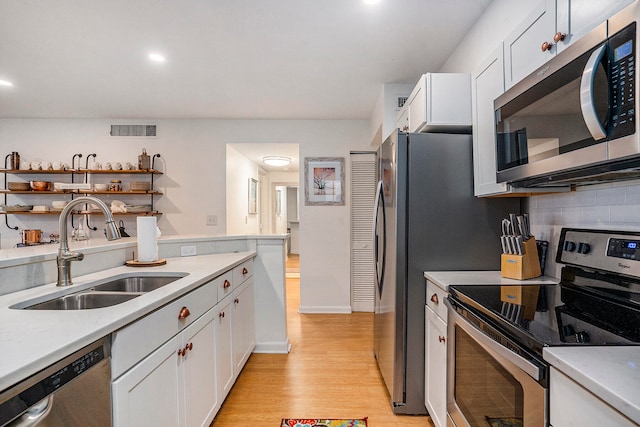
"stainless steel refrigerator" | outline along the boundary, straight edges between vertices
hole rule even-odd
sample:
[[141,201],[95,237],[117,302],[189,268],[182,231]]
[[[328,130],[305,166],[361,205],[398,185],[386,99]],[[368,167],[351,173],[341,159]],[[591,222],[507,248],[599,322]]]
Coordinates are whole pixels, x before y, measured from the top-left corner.
[[464,270],[500,270],[500,220],[512,213],[520,213],[520,200],[507,198],[491,199],[474,197],[473,180],[472,136],[467,134],[453,134],[431,133],[409,134],[395,131],[378,150],[379,178],[374,228],[376,280],[376,293],[374,321],[374,350],[378,365],[390,394],[393,411],[399,414],[427,414],[424,402],[425,360],[425,323],[426,285],[423,271]]

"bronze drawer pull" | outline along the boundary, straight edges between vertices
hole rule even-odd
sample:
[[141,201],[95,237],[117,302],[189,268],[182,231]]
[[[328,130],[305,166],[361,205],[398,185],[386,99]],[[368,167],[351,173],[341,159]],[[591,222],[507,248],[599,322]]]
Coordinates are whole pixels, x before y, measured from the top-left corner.
[[179,313],[178,318],[179,320],[186,319],[190,314],[190,312],[186,306],[183,306]]

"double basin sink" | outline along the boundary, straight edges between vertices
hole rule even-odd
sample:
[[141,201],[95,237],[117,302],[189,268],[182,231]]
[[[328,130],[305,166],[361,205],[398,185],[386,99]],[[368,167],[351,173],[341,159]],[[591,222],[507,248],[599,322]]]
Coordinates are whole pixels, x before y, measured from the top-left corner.
[[80,289],[61,295],[57,292],[55,297],[43,300],[39,299],[25,301],[10,307],[17,309],[48,310],[82,310],[108,307],[128,301],[145,293],[155,290],[186,276],[189,273],[136,274],[132,273],[117,276],[85,285]]

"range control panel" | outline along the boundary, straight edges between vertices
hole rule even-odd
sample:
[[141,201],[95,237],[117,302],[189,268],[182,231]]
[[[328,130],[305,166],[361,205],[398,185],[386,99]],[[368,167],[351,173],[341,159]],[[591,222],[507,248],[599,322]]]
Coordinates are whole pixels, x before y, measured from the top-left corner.
[[640,232],[578,229],[562,228],[557,252],[556,261],[560,263],[609,272],[640,277]]

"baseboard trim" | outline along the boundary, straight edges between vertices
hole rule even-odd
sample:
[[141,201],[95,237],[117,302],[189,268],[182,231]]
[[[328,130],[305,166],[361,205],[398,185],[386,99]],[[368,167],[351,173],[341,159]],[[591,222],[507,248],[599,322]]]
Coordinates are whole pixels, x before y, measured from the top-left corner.
[[289,354],[291,347],[291,345],[288,338],[286,342],[268,342],[256,343],[253,353],[278,354]]
[[302,314],[351,314],[352,312],[351,306],[299,306],[298,312]]

